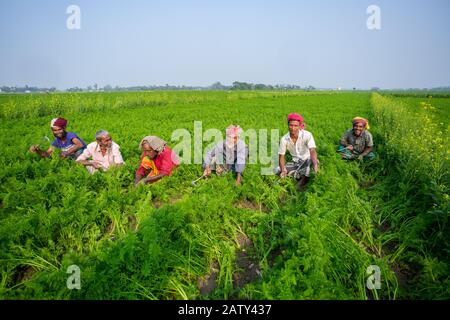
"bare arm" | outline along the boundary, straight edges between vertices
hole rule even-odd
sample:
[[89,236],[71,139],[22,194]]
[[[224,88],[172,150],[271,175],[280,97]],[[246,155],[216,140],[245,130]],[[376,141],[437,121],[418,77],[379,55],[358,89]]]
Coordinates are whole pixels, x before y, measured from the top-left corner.
[[241,185],[241,173],[239,172],[237,172],[236,184],[237,186]]
[[96,161],[92,160],[81,160],[76,162],[85,166],[91,166],[97,169],[98,169],[103,166],[102,165]]
[[97,169],[97,168],[101,167],[100,166],[97,162],[92,160],[87,160],[89,159],[93,156],[92,155],[88,148],[86,148],[81,155],[80,154],[76,160],[76,162],[85,166],[92,166]]
[[53,147],[51,147],[46,151],[41,150],[39,146],[37,145],[29,147],[31,148],[28,150],[33,153],[37,153],[39,156],[48,158],[49,157],[51,156],[54,150]]
[[138,185],[143,178],[144,176],[137,174],[136,173],[135,178],[134,184],[137,185]]
[[145,169],[141,164],[135,174],[135,179],[134,183],[136,186],[140,183],[143,182],[143,178],[145,177],[146,173]]
[[77,138],[75,138],[71,141],[75,144],[70,149],[65,152],[61,153],[61,157],[62,155],[63,157],[74,153],[78,151],[80,149],[84,147],[83,143]]
[[315,173],[318,173],[319,169],[317,154],[317,153],[315,148],[311,148],[310,151],[311,160],[313,164],[313,166]]
[[285,155],[281,155],[280,153],[279,158],[279,162],[281,173],[280,172],[280,177],[285,177],[287,174],[286,166]]
[[162,173],[159,174],[155,176],[148,177],[144,179],[144,183],[147,184],[153,183],[157,181],[166,176],[166,174]]
[[119,167],[120,167],[124,165],[123,161],[122,163],[114,163],[110,166]]
[[203,163],[204,170],[203,175],[205,176],[209,176],[211,173],[211,168],[210,166],[212,159],[216,154],[216,150],[218,146],[217,144],[216,146],[207,152],[207,153],[204,158],[204,165]]
[[373,147],[366,147],[362,153],[361,152],[360,157],[363,157],[370,153],[372,150],[373,152]]

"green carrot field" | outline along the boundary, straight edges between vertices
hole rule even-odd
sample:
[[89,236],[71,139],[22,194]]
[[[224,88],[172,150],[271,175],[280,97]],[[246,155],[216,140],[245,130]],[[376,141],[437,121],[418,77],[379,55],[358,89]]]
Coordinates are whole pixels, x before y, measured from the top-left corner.
[[[401,95],[366,92],[350,92],[157,91],[153,92],[0,95],[0,299],[338,299],[450,299],[450,230],[449,225],[450,95]],[[246,166],[242,187],[235,187],[233,176],[213,177],[193,186],[191,182],[202,175],[200,164],[183,164],[170,176],[153,185],[133,187],[134,174],[139,162],[139,142],[146,135],[158,135],[173,147],[178,143],[171,140],[172,132],[183,127],[194,136],[194,121],[201,121],[203,131],[213,128],[223,131],[231,123],[239,124],[243,129],[268,130],[267,145],[279,143],[279,138],[287,132],[286,115],[296,111],[304,116],[307,130],[314,134],[321,171],[311,179],[305,192],[297,193],[294,181],[261,174],[261,168],[271,166],[260,162]],[[51,118],[62,116],[69,120],[68,131],[76,132],[87,143],[94,141],[95,132],[104,128],[120,146],[126,166],[90,176],[84,167],[60,158],[41,159],[27,150],[33,144],[48,145],[45,136],[53,139],[49,125]],[[336,152],[339,139],[356,115],[368,118],[378,158],[371,162],[344,162]],[[81,289],[70,290],[67,285],[71,264],[80,267]],[[370,265],[380,269],[379,289],[367,288]],[[277,128],[281,135],[273,142],[269,132]]]

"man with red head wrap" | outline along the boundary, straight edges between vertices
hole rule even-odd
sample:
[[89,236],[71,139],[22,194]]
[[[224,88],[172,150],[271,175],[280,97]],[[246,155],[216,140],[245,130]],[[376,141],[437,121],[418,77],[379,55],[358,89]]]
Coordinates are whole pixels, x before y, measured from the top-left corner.
[[224,174],[231,171],[236,173],[236,184],[237,186],[241,185],[241,178],[245,168],[246,160],[248,156],[248,150],[246,145],[243,140],[239,139],[239,137],[242,132],[242,128],[237,125],[230,125],[226,130],[226,137],[225,141],[221,141],[214,146],[205,156],[203,166],[204,171],[203,176],[209,176],[213,170],[218,175]]
[[[305,126],[303,118],[300,114],[292,113],[288,115],[287,121],[289,129],[289,133],[282,137],[281,140],[279,150],[279,163],[280,165],[275,172],[280,175],[281,179],[287,176],[293,176],[298,181],[297,186],[299,190],[304,190],[306,184],[310,176],[311,166],[316,174],[319,169],[315,142],[311,132],[304,130]],[[285,154],[287,150],[292,157],[292,162],[286,163]]]
[[42,151],[38,145],[31,146],[29,150],[31,152],[39,154],[42,157],[50,157],[56,148],[61,150],[60,156],[66,158],[76,160],[78,156],[82,154],[83,151],[86,147],[86,143],[75,133],[66,131],[68,121],[63,118],[55,118],[51,120],[50,125],[52,131],[55,139],[47,151]]

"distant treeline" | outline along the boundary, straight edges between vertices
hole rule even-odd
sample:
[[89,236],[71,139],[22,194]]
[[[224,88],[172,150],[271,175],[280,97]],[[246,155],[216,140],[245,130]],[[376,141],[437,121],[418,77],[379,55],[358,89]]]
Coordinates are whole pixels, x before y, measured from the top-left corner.
[[48,88],[31,87],[31,86],[20,87],[14,86],[10,87],[6,86],[0,87],[1,92],[8,93],[16,93],[53,92],[89,92],[138,91],[177,90],[257,90],[301,90],[312,91],[316,89],[314,86],[307,86],[303,87],[296,85],[286,84],[268,85],[234,81],[231,86],[224,85],[219,82],[216,82],[209,86],[191,86],[179,85],[177,86],[168,84],[161,86],[152,85],[148,86],[134,86],[124,87],[107,85],[103,87],[100,87],[96,84],[85,87],[87,88],[75,87],[69,88],[65,90],[59,90],[54,87]]
[[[38,92],[42,93],[63,92],[115,92],[158,91],[166,90],[175,91],[201,91],[214,90],[218,91],[223,90],[258,90],[262,91],[297,90],[312,91],[319,90],[313,86],[303,86],[288,84],[278,84],[274,85],[258,84],[236,81],[229,85],[223,85],[219,81],[209,86],[205,86],[167,85],[132,86],[124,87],[107,85],[100,87],[96,84],[88,86],[84,88],[76,86],[65,90],[59,90],[55,87],[47,88],[43,88],[28,86],[23,87],[13,86],[4,86],[0,87],[0,93],[34,93]],[[393,95],[400,96],[404,95],[409,96],[415,95],[420,96],[432,95],[437,97],[441,95],[447,97],[450,95],[450,86],[445,87],[427,88],[415,88],[386,90],[378,87],[372,87],[369,91],[382,91]],[[330,88],[328,89],[319,89],[320,90],[343,90],[340,88]],[[345,90],[362,90],[355,87],[351,89],[342,89]]]
[[0,93],[23,93],[42,92],[54,92],[58,91],[55,87],[47,88],[31,87],[27,86],[23,87],[19,87],[15,86],[11,87],[6,86],[2,86],[1,88],[0,86]]

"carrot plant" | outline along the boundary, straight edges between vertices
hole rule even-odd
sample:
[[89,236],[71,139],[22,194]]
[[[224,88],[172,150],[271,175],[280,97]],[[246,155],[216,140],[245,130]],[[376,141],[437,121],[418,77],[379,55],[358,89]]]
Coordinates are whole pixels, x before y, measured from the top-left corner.
[[[67,299],[355,299],[448,298],[448,194],[448,131],[436,138],[434,119],[419,118],[430,128],[421,130],[422,141],[415,138],[417,118],[415,111],[392,98],[370,93],[316,92],[164,92],[84,93],[40,95],[0,95],[0,256],[0,294],[1,298]],[[316,142],[321,171],[312,178],[305,193],[297,193],[294,181],[261,174],[261,169],[269,165],[259,163],[246,165],[242,187],[236,188],[232,176],[208,178],[193,186],[190,182],[202,175],[201,165],[183,164],[170,176],[153,185],[133,187],[133,182],[140,155],[139,142],[146,134],[158,135],[172,145],[171,134],[182,127],[194,136],[194,121],[202,121],[203,130],[216,128],[222,131],[232,122],[245,129],[279,129],[280,137],[287,132],[286,115],[292,112],[301,113]],[[50,135],[49,122],[52,117],[62,115],[69,119],[69,130],[75,132],[87,142],[93,141],[96,130],[106,129],[120,146],[126,165],[101,174],[89,175],[85,168],[58,157],[41,159],[27,152],[28,147]],[[367,117],[372,124],[378,158],[370,163],[344,162],[336,152],[339,137],[350,127],[353,116]],[[67,267],[75,264],[81,269],[81,290],[67,289]],[[381,289],[369,291],[367,267],[377,265],[381,272]],[[420,110],[419,117],[428,117],[430,110]]]

